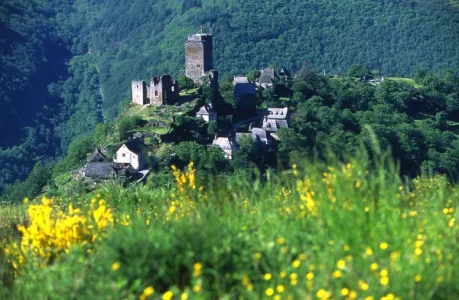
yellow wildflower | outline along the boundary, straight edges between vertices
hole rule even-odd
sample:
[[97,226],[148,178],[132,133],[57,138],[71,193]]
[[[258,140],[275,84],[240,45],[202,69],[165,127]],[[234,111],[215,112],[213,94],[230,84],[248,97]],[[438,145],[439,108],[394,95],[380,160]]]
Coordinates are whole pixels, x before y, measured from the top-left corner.
[[145,296],[149,296],[153,294],[154,292],[154,288],[151,286],[146,287],[143,292],[143,293]]
[[382,286],[386,286],[389,282],[389,278],[387,277],[381,277],[380,282]]
[[345,260],[339,260],[337,263],[337,267],[340,269],[344,269],[346,267],[346,263]]
[[276,240],[276,244],[281,245],[285,243],[285,239],[282,237],[278,237]]
[[321,290],[318,290],[316,294],[317,298],[322,299],[322,300],[329,299],[331,295],[331,293],[323,289],[319,289]]
[[341,270],[336,270],[332,273],[332,277],[336,279],[340,278],[344,275],[343,274]]
[[173,293],[172,291],[169,291],[165,292],[162,296],[162,300],[171,300],[173,297]]
[[120,265],[120,263],[118,262],[116,262],[112,264],[111,269],[113,271],[117,271],[119,269]]
[[194,264],[193,269],[193,276],[196,277],[201,275],[202,271],[202,264],[199,262],[198,262]]
[[362,291],[367,291],[369,288],[369,284],[362,280],[359,280],[358,282],[359,286]]
[[380,249],[382,250],[386,250],[389,246],[387,242],[381,242],[380,245]]
[[297,260],[294,260],[292,264],[293,268],[299,268],[301,263],[300,260],[296,259]]
[[271,297],[274,293],[274,289],[272,288],[268,288],[267,290],[266,288],[265,294],[266,296]]
[[368,256],[372,256],[373,255],[373,251],[370,247],[366,247],[365,250],[365,254]]
[[194,285],[192,290],[194,291],[192,292],[198,293],[202,290],[202,286],[199,282],[198,284]]

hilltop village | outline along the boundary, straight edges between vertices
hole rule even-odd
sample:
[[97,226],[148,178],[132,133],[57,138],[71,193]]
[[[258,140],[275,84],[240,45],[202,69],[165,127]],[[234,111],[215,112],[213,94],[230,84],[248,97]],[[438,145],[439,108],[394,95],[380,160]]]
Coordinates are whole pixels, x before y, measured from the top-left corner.
[[[226,107],[217,101],[216,96],[219,92],[219,82],[218,71],[213,68],[213,35],[202,33],[192,34],[187,37],[185,44],[185,87],[180,86],[179,81],[167,74],[151,77],[149,81],[141,80],[133,80],[131,86],[132,98],[127,110],[134,111],[138,114],[148,112],[150,118],[148,124],[141,130],[134,130],[129,133],[126,141],[118,145],[111,155],[107,149],[95,149],[88,158],[85,166],[79,170],[77,178],[92,181],[106,180],[118,177],[123,177],[139,181],[146,177],[154,165],[154,160],[151,156],[153,147],[152,140],[168,143],[167,135],[175,117],[185,114],[206,123],[208,127],[213,127],[214,134],[213,139],[208,141],[207,146],[220,148],[226,159],[231,160],[238,149],[240,140],[246,138],[250,139],[259,147],[267,149],[274,142],[280,140],[276,133],[280,128],[289,128],[290,120],[288,107],[270,107],[261,110],[256,108],[257,93],[272,88],[277,81],[289,81],[292,77],[288,69],[283,68],[277,71],[274,67],[262,68],[254,79],[250,79],[246,76],[235,76],[231,78],[232,91],[237,114],[230,120],[224,116]],[[165,112],[169,113],[169,118],[160,118]],[[145,130],[146,126],[154,130]]]
[[[266,66],[249,74],[220,78],[218,71],[213,68],[213,35],[201,32],[187,36],[185,43],[185,69],[177,79],[168,74],[153,76],[146,80],[132,80],[131,85],[131,99],[115,124],[116,138],[93,151],[87,159],[87,164],[76,173],[75,178],[91,182],[119,178],[131,181],[142,181],[154,169],[162,165],[167,168],[172,164],[179,164],[192,161],[207,160],[207,170],[219,165],[247,166],[250,161],[262,162],[269,167],[275,167],[281,151],[295,154],[294,150],[305,144],[306,138],[298,134],[297,129],[293,129],[291,124],[292,114],[298,114],[297,104],[313,105],[317,99],[305,102],[306,98],[316,94],[315,88],[293,75],[288,69]],[[368,85],[378,85],[384,81],[384,77],[368,75],[356,80]],[[312,81],[322,82],[326,76],[310,71],[303,72],[301,76],[310,76]],[[309,109],[303,106],[302,113],[303,118]],[[301,134],[307,134],[309,129],[305,128]]]

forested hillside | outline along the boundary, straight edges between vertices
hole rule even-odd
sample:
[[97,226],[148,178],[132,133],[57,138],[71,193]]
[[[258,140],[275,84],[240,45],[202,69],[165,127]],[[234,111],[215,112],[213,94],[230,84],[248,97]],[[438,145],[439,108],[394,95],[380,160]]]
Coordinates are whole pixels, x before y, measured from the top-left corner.
[[[151,0],[145,1],[84,0],[80,1],[24,1],[11,0],[2,2],[0,9],[0,132],[2,136],[0,148],[0,187],[26,175],[38,160],[59,155],[74,138],[91,132],[98,122],[95,86],[99,84],[103,99],[103,115],[107,121],[113,120],[130,95],[129,84],[132,79],[167,72],[177,76],[184,67],[183,43],[186,35],[196,31],[200,25],[215,35],[214,66],[220,71],[227,74],[243,73],[269,65],[285,66],[297,71],[305,60],[313,70],[331,73],[346,72],[351,64],[364,64],[386,75],[409,75],[422,68],[435,73],[449,68],[457,69],[459,62],[459,20],[456,1],[398,0],[394,1],[346,0],[337,2],[329,0],[259,1],[184,0],[180,1]],[[18,146],[18,139],[23,138],[24,142]],[[34,129],[23,130],[26,125]]]

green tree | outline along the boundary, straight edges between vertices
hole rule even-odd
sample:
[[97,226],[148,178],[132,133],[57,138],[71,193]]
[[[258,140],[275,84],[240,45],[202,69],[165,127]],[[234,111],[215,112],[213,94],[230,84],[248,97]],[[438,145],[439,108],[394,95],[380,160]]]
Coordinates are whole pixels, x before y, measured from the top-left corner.
[[194,82],[189,78],[184,75],[180,75],[177,80],[178,82],[179,88],[182,92],[182,90],[187,90],[194,89],[196,86]]
[[143,125],[146,122],[139,117],[137,116],[130,116],[132,117],[128,117],[122,118],[119,122],[118,120],[117,126],[119,137],[121,141],[125,140],[131,137],[135,129]]
[[279,146],[278,147],[279,151],[287,153],[296,150],[301,151],[306,145],[306,139],[298,133],[292,128],[280,128],[276,133],[278,136],[280,140]]
[[53,177],[61,173],[73,170],[79,167],[81,167],[86,160],[89,153],[94,150],[95,145],[91,136],[85,136],[87,137],[76,138],[70,145],[66,157],[55,165],[53,169]]

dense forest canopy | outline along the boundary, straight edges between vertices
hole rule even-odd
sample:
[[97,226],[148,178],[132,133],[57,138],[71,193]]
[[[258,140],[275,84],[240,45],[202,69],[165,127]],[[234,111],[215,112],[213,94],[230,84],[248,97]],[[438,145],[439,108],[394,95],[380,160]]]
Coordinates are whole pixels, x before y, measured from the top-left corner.
[[457,1],[398,0],[394,1],[346,0],[337,2],[328,0],[288,1],[275,0],[267,2],[253,1],[188,0],[178,1],[153,0],[143,1],[86,0],[78,1],[27,1],[7,0],[0,5],[0,132],[0,187],[26,175],[37,161],[61,155],[74,138],[92,132],[98,122],[96,85],[103,97],[103,119],[113,121],[130,95],[130,80],[168,72],[177,76],[184,68],[184,39],[201,25],[215,36],[214,65],[221,73],[232,74],[243,73],[269,65],[283,66],[297,71],[306,60],[312,69],[330,74],[346,72],[352,64],[364,64],[384,75],[409,76],[419,69],[437,72],[447,69],[457,69],[459,62],[459,21]]

